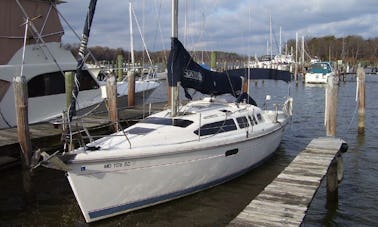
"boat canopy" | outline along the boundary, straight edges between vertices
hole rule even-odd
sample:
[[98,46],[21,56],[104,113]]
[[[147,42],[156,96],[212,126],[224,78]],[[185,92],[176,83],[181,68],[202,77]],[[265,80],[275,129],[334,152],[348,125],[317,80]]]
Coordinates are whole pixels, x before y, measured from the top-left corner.
[[288,82],[291,80],[291,72],[274,69],[252,68],[247,68],[228,70],[221,72],[213,71],[206,69],[194,61],[180,41],[176,38],[172,38],[172,46],[167,65],[168,79],[169,86],[176,86],[177,82],[183,87],[187,98],[191,99],[191,97],[187,91],[188,87],[194,89],[204,94],[215,96],[225,94],[231,94],[237,99],[241,94],[243,79],[267,79],[282,80]]
[[[186,90],[188,88],[192,88],[202,93],[215,96],[225,94],[230,94],[237,98],[240,95],[242,86],[242,79],[239,75],[231,76],[224,72],[217,72],[206,69],[195,62],[179,40],[176,38],[172,38],[172,46],[167,65],[168,75],[168,82],[170,86],[176,86],[177,82],[180,82],[182,87]],[[186,94],[189,99],[187,92],[186,93]]]
[[320,63],[315,63],[311,65],[311,67],[309,71],[312,73],[319,73],[326,74],[332,72],[332,69],[329,63],[327,62],[318,62]]

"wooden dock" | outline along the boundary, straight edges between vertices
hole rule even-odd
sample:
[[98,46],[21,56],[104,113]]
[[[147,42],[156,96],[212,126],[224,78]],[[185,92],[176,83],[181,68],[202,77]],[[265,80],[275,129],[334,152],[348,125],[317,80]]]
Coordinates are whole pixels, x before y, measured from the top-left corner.
[[[275,180],[271,183],[248,205],[245,208],[240,214],[229,223],[229,226],[297,226],[301,225],[312,200],[324,177],[328,171],[331,172],[330,166],[335,166],[336,159],[341,153],[346,151],[347,147],[346,143],[342,140],[334,137],[320,137],[312,140],[308,146],[277,176]],[[337,189],[337,173],[336,175],[336,191]]]
[[[53,147],[61,143],[62,130],[60,127],[56,128],[52,123],[39,123],[28,126],[30,133],[33,149],[42,148]],[[19,145],[17,133],[17,128],[11,128],[7,129],[0,129],[0,168],[19,162]],[[144,117],[149,115],[149,111],[156,112],[162,110],[166,104],[166,101],[161,103],[153,103],[150,111],[149,109],[149,105],[137,105],[133,107],[130,107],[119,110],[119,122],[128,125],[132,124]],[[109,127],[111,123],[108,117],[107,113],[97,113],[84,118],[78,123],[83,125],[87,128],[89,132],[99,133],[105,135],[111,133]]]

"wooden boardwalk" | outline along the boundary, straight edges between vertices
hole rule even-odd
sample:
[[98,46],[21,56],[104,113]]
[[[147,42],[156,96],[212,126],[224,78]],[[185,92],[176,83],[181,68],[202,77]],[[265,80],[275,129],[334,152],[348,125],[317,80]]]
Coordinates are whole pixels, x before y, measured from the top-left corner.
[[235,218],[229,224],[229,226],[300,226],[306,214],[308,208],[316,192],[328,170],[331,163],[338,154],[344,145],[344,141],[340,139],[332,137],[320,137],[312,140],[308,146],[277,176],[275,180],[271,183]]

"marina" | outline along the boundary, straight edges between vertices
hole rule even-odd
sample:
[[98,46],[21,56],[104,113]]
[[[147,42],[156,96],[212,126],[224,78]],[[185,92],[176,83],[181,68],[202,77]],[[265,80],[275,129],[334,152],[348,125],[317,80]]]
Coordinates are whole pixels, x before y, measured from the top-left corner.
[[[210,67],[195,53],[185,48],[196,49],[187,42],[187,20],[189,3],[185,3],[184,16],[177,0],[171,0],[171,36],[163,38],[162,29],[158,23],[161,40],[170,41],[169,57],[163,50],[157,55],[165,69],[160,80],[157,75],[158,65],[152,62],[133,4],[129,2],[129,17],[130,53],[119,48],[115,51],[107,49],[108,67],[99,65],[93,53],[100,56],[99,47],[89,50],[90,34],[98,0],[90,0],[85,20],[81,20],[82,34],[78,35],[55,6],[62,1],[41,1],[17,0],[11,4],[0,3],[8,8],[7,19],[17,10],[17,19],[4,28],[7,34],[0,36],[0,48],[8,51],[0,66],[0,226],[57,226],[90,226],[309,226],[330,225],[353,226],[357,225],[374,226],[378,219],[375,197],[378,193],[377,168],[377,105],[373,92],[378,89],[378,76],[374,75],[376,60],[369,45],[377,41],[353,36],[342,38],[329,37],[309,39],[302,37],[301,47],[298,47],[298,33],[282,47],[280,30],[279,56],[273,56],[273,32],[272,17],[269,18],[269,38],[264,66],[250,67],[252,62],[259,64],[260,59],[241,56],[242,60],[232,57],[239,54],[222,53],[233,61],[233,67],[218,62],[215,52],[211,51]],[[81,42],[76,47],[62,44],[63,28],[58,20],[63,20]],[[143,45],[142,58],[136,63],[133,36],[133,22],[137,26]],[[180,34],[179,18],[185,21],[185,33]],[[205,38],[211,38],[204,26],[200,26]],[[349,66],[356,70],[356,75],[345,73]],[[362,51],[352,49],[358,40]],[[146,53],[150,63],[144,66],[144,57]],[[89,58],[95,61],[96,65],[87,65]],[[311,68],[305,58],[305,53],[312,64]],[[51,28],[58,30],[45,35]],[[373,73],[365,75],[367,68]],[[144,27],[144,6],[143,2],[143,31]],[[365,59],[363,68],[360,59]],[[20,24],[16,30],[14,23]],[[157,15],[160,21],[160,9]]]
[[[263,165],[241,177],[230,182],[190,196],[164,204],[141,210],[102,221],[98,224],[111,226],[117,224],[148,226],[152,224],[169,226],[186,225],[208,225],[226,226],[268,185],[269,185],[310,142],[314,138],[324,136],[324,85],[310,86],[300,83],[293,92],[294,102],[294,117],[288,128],[280,146],[274,155]],[[313,200],[302,223],[307,226],[314,226],[325,225],[332,222],[341,225],[357,225],[374,226],[378,218],[373,208],[378,205],[374,198],[377,194],[378,183],[375,178],[378,171],[375,164],[378,158],[375,153],[378,124],[375,113],[378,109],[372,91],[378,88],[378,77],[367,74],[366,81],[367,101],[366,112],[366,127],[364,135],[358,135],[357,130],[355,94],[356,84],[354,77],[348,77],[348,81],[340,83],[338,97],[337,136],[348,142],[349,150],[343,155],[344,165],[344,179],[339,185],[339,195],[338,204],[326,208],[326,186],[323,180]],[[20,225],[30,223],[37,225],[54,225],[57,221],[70,225],[86,225],[78,206],[66,179],[62,172],[40,168],[34,172],[32,180],[32,192],[27,194],[23,191],[22,176],[18,168],[1,171],[2,181],[8,183],[1,188],[1,224]],[[260,83],[256,86],[252,86],[253,97],[263,97],[267,94],[279,96],[286,93],[286,85],[272,82]],[[162,86],[151,95],[149,101],[154,102],[163,101],[158,97],[163,97],[167,93],[166,86]],[[263,103],[264,99],[255,99],[258,104]],[[50,185],[44,185],[47,180]],[[309,98],[314,101],[308,103]],[[35,216],[36,212],[42,215]]]

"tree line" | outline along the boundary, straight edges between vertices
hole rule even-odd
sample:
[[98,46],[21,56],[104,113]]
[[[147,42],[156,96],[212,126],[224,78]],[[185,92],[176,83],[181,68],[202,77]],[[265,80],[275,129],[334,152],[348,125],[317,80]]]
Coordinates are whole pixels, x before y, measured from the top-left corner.
[[[378,38],[374,38],[364,39],[363,37],[355,35],[351,35],[344,37],[336,38],[335,36],[313,37],[309,37],[305,38],[305,49],[307,58],[309,57],[313,58],[317,57],[325,61],[332,61],[343,60],[343,61],[354,65],[360,63],[368,65],[374,65],[378,63]],[[295,39],[288,40],[288,47],[295,49]],[[298,46],[302,46],[299,43]]]
[[[326,61],[333,61],[342,60],[347,63],[354,65],[360,63],[367,65],[376,65],[378,62],[378,38],[374,38],[364,39],[363,37],[355,35],[351,35],[346,37],[336,38],[335,36],[313,37],[309,37],[305,38],[305,60],[308,61],[312,58],[318,57],[320,59]],[[113,48],[98,46],[89,48],[96,60],[111,63],[116,61],[118,55],[122,55],[125,62],[131,62],[130,51],[119,48]],[[219,51],[215,51],[217,62],[221,64],[226,63],[241,63],[247,61],[247,56],[235,53],[231,53]],[[153,64],[161,63],[166,64],[169,53],[169,50],[162,50],[149,53]],[[194,51],[196,52],[189,52],[198,63],[205,63],[210,65],[211,51]],[[146,52],[144,51],[135,51],[134,55],[136,63],[149,63]],[[79,44],[65,44],[64,47],[72,52],[76,57],[79,48]],[[295,39],[290,39],[287,43],[288,49],[296,50]],[[298,59],[299,59],[301,52],[299,51]],[[298,47],[300,48],[300,43],[298,43]]]

